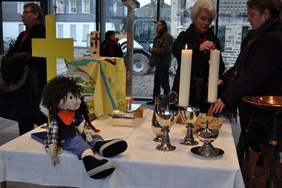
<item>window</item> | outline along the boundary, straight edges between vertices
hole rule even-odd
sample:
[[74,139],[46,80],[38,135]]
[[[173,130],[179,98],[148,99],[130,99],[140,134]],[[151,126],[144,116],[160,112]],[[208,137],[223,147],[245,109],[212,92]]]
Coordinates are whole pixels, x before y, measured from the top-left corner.
[[123,7],[124,12],[124,16],[127,16],[127,11],[128,11],[126,6]]
[[69,3],[70,10],[68,11],[71,13],[76,13],[77,12],[76,8],[77,10],[76,1],[77,0],[70,0]]
[[86,42],[87,41],[87,37],[89,36],[87,36],[89,33],[89,25],[83,25],[83,34],[82,38],[83,40],[82,41]]
[[[221,52],[224,52],[225,44],[225,26],[218,26],[218,36],[217,36],[220,42],[221,50]],[[214,32],[214,26],[211,26],[211,28]]]
[[[233,66],[237,58],[240,51],[240,48],[245,29],[247,29],[242,26],[248,26],[249,24],[247,20],[247,0],[238,0],[234,1],[224,0],[220,0],[219,8],[218,23],[218,38],[220,39],[222,50],[223,48],[222,54],[223,60],[226,66],[226,70]],[[223,41],[221,37],[221,34],[222,26],[224,26],[225,34],[225,40]],[[215,2],[215,0],[212,1]]]
[[117,2],[115,0],[113,3],[113,13],[116,14],[117,14]]
[[90,13],[90,0],[83,0],[82,3],[83,3],[82,6],[82,12],[85,13]]
[[56,9],[56,13],[64,13],[64,5],[63,0],[57,0],[56,3],[57,8]]
[[24,9],[23,8],[25,3],[26,5],[26,2],[18,2],[17,5],[17,12],[21,14],[22,14]]
[[25,28],[24,24],[19,24],[18,27],[19,33],[20,33],[25,30]]
[[248,26],[243,26],[242,29],[242,36],[241,41],[243,41],[243,40],[246,36],[248,33],[250,29],[250,27]]
[[64,25],[60,24],[58,26],[58,36],[56,37],[60,38],[64,38],[64,33],[63,26]]
[[70,37],[73,38],[74,41],[76,41],[76,25],[70,25]]
[[135,27],[134,31],[135,29],[134,35],[134,39],[138,41],[139,43],[141,40],[141,33],[142,29],[141,31],[141,26],[140,22],[135,22]]
[[156,28],[157,22],[148,22],[144,21],[143,24],[144,27],[143,30],[142,42],[144,42],[153,43],[155,36],[156,38],[157,32]]

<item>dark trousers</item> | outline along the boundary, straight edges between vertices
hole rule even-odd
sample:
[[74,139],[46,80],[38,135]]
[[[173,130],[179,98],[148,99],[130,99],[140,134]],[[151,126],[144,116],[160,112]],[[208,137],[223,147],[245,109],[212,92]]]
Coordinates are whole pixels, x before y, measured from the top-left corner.
[[153,98],[154,98],[160,93],[161,87],[164,91],[164,94],[168,94],[170,92],[169,79],[169,67],[160,66],[156,66],[155,71],[154,79],[154,83]]
[[179,65],[176,71],[176,72],[172,88],[172,91],[174,91],[178,93],[179,93],[179,89],[180,75],[180,65]]
[[22,135],[34,129],[34,124],[38,125],[39,126],[43,124],[48,122],[48,119],[46,115],[41,111],[40,111],[39,115],[40,114],[38,118],[23,118],[19,120],[18,119],[19,131],[20,135]]

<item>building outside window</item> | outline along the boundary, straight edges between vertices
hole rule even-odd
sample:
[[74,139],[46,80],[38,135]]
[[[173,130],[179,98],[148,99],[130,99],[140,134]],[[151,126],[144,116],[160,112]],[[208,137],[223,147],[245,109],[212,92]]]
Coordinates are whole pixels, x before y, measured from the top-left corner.
[[64,38],[64,32],[63,25],[62,24],[58,24],[58,29],[57,30],[58,34],[57,37],[60,38]]
[[74,41],[76,41],[76,25],[70,25],[70,37],[73,38]]
[[25,29],[25,28],[24,24],[19,24],[18,27],[19,33],[23,32]]
[[117,14],[117,2],[115,0],[113,3],[113,13],[116,14]]
[[[218,26],[218,39],[220,40],[221,52],[224,52],[225,44],[225,35],[226,37],[225,32],[225,26]],[[215,31],[215,30],[214,26],[211,26],[212,30]]]
[[127,16],[127,10],[128,12],[127,7],[124,6],[123,8],[124,10],[124,16]]
[[90,0],[82,0],[82,13],[90,13]]
[[89,25],[83,25],[83,34],[82,38],[83,40],[82,41],[86,42],[87,40],[88,34],[90,33],[89,30]]
[[242,29],[242,36],[241,40],[243,41],[243,40],[246,36],[248,33],[250,29],[250,27],[248,26],[243,26]]
[[24,9],[23,8],[24,4],[28,3],[26,2],[18,2],[17,5],[17,13],[22,14]]
[[70,9],[69,12],[72,13],[76,13],[77,11],[77,9],[76,0],[69,0]]
[[57,8],[56,9],[56,13],[64,13],[64,1],[62,0],[57,0],[56,3]]

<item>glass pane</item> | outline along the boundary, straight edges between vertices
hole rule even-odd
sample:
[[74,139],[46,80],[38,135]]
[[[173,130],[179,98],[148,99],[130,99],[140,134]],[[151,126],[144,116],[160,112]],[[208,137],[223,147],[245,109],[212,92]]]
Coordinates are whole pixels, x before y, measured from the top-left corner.
[[10,42],[11,43],[13,44],[16,40],[18,36],[21,32],[25,30],[25,26],[23,24],[21,16],[23,9],[24,4],[32,2],[38,3],[40,5],[40,1],[26,1],[22,2],[12,1],[14,2],[8,1],[2,1],[2,6],[3,24],[2,22],[3,30],[3,38],[4,54],[6,53],[9,47]]
[[70,0],[70,13],[76,13],[76,0]]
[[83,6],[84,10],[83,8],[83,13],[90,13],[90,1],[88,0],[83,0],[84,5]]
[[[227,1],[229,0],[220,0],[219,13],[219,39],[221,40],[222,54],[227,70],[234,65],[240,51],[240,47],[242,40],[246,35],[249,29],[251,29],[249,22],[247,20],[247,0]],[[220,34],[224,34],[224,41]]]
[[143,31],[142,40],[141,42],[153,43],[153,41],[156,36],[157,32],[156,27],[157,23],[156,22],[144,21],[143,24],[143,29],[144,27]]
[[64,11],[64,1],[62,0],[57,0],[56,3],[57,8],[56,6],[57,9],[56,10],[56,13],[63,13]]
[[[222,54],[225,65],[227,70],[234,65],[240,51],[240,45],[243,39],[250,28],[250,25],[247,20],[246,4],[247,0],[238,0],[234,1],[228,0],[220,0],[219,9],[219,21],[217,31],[217,35],[220,41]],[[160,14],[160,18],[165,20],[168,24],[171,34],[175,39],[181,31],[185,31],[190,25],[192,23],[191,18],[191,11],[194,4],[197,0],[182,0],[170,1],[171,3],[161,0],[165,4],[161,5]],[[215,20],[211,23],[211,27],[215,32]],[[216,7],[217,0],[211,0]],[[170,6],[170,12],[168,6]]]

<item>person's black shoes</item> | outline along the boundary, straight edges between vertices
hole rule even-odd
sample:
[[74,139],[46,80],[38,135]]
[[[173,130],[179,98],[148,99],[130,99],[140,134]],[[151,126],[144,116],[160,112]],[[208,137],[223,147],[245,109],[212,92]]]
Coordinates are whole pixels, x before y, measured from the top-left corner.
[[149,105],[153,105],[154,104],[154,100],[152,100],[146,103]]

